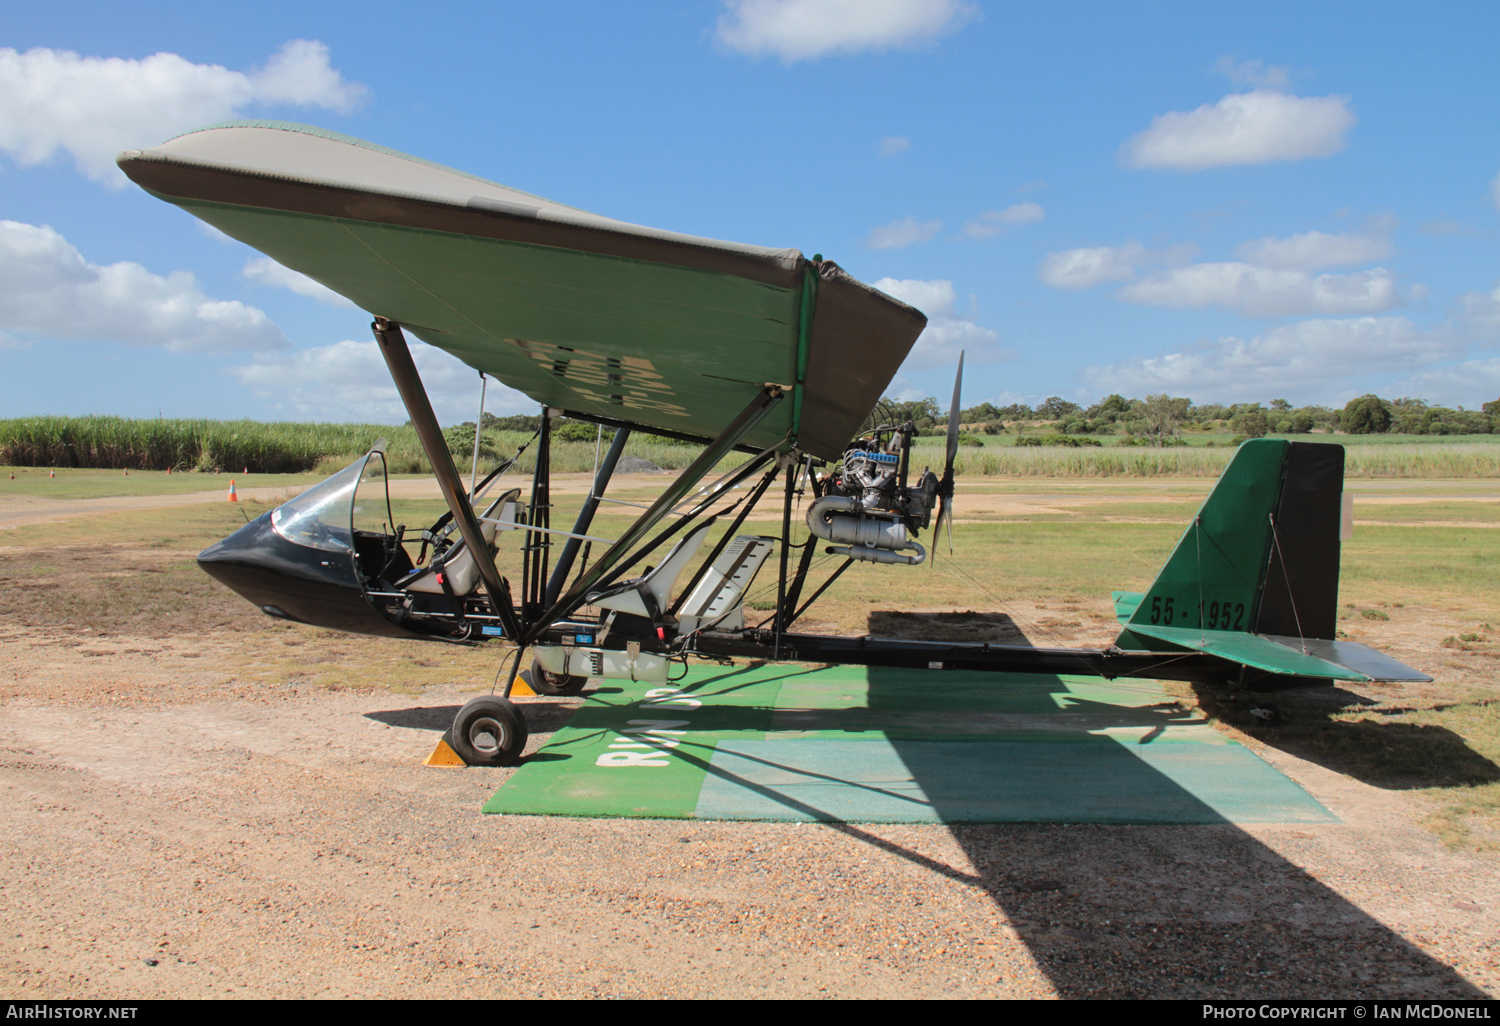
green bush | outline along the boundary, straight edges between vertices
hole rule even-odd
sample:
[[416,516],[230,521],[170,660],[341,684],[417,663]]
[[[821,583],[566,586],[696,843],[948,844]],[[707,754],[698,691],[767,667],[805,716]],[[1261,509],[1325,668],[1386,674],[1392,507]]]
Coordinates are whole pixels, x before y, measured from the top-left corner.
[[1352,400],[1346,405],[1340,419],[1339,428],[1350,434],[1384,433],[1390,428],[1392,419],[1390,410],[1380,398],[1371,393]]
[[1019,437],[1014,444],[1019,447],[1061,446],[1076,448],[1084,446],[1103,446],[1099,440],[1087,436],[1054,434]]
[[599,427],[594,424],[578,421],[560,420],[553,424],[551,435],[553,440],[558,441],[581,442],[595,442],[599,437]]

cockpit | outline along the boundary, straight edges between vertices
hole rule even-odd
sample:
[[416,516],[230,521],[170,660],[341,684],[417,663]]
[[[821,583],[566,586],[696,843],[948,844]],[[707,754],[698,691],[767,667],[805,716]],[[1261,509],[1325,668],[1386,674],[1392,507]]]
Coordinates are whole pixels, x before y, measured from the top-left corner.
[[[358,461],[251,522],[198,555],[200,567],[274,617],[363,634],[434,637],[460,641],[501,634],[497,618],[480,596],[477,564],[447,513],[427,529],[409,534],[405,525],[395,523],[390,501],[388,468],[382,440]],[[492,547],[497,532],[516,527],[520,491],[512,488],[493,500],[481,515],[483,537]],[[407,548],[421,539],[415,560]]]

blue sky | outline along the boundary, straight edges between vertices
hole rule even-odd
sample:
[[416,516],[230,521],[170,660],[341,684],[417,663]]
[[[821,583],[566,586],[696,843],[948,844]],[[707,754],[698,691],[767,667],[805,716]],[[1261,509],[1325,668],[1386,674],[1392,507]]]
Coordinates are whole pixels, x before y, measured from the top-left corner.
[[[54,413],[321,419],[405,419],[369,341],[368,315],[336,304],[118,177],[111,155],[229,116],[271,117],[325,126],[602,214],[684,232],[819,253],[926,310],[932,322],[891,391],[946,396],[958,348],[969,351],[964,403],[1165,392],[1198,400],[1339,403],[1367,391],[1472,406],[1500,397],[1500,99],[1492,58],[1500,14],[1496,4],[997,3],[992,0],[682,0],[678,3],[133,5],[48,3],[7,11],[0,56],[0,416]],[[429,350],[420,358],[442,418],[472,418],[478,378]],[[491,388],[491,411],[525,411],[525,399]]]

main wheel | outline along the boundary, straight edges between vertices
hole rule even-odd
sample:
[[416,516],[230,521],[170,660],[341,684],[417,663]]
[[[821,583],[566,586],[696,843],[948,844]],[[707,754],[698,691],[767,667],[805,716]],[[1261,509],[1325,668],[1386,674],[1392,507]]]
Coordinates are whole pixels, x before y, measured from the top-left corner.
[[1271,699],[1260,698],[1252,699],[1247,710],[1259,726],[1278,726],[1285,722],[1285,715],[1279,703]]
[[494,696],[483,696],[467,702],[455,716],[450,732],[453,748],[466,764],[473,766],[509,766],[518,762],[528,740],[528,730],[520,710],[507,699]]
[[543,669],[539,662],[534,661],[527,675],[527,684],[538,694],[558,696],[563,695],[578,695],[587,683],[588,677],[552,673]]

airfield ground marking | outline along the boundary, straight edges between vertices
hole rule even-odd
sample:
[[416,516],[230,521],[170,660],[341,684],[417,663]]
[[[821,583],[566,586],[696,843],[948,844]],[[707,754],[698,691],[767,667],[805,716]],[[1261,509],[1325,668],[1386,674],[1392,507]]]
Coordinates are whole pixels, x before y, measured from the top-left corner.
[[1126,689],[1089,677],[1039,678],[994,674],[764,666],[730,671],[698,669],[672,687],[609,683],[485,804],[489,813],[622,817],[877,822],[1017,821],[1155,823],[1326,823],[1338,820],[1301,788],[1250,751],[1136,682]]

